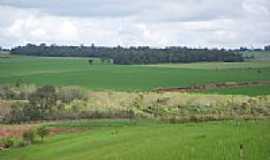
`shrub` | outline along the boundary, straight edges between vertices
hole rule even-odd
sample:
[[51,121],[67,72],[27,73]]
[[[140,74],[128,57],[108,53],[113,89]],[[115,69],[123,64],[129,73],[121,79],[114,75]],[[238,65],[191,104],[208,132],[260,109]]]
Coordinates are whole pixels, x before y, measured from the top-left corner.
[[30,117],[30,120],[36,120],[45,119],[46,116],[53,112],[54,108],[56,105],[57,100],[56,97],[56,90],[54,86],[51,86],[47,85],[37,89],[31,96],[29,99],[29,106],[28,104],[25,108],[25,112],[26,116]]
[[23,147],[27,146],[27,143],[26,142],[22,140],[18,140],[16,144],[13,146],[20,148],[18,147]]
[[29,131],[25,131],[23,134],[23,140],[28,144],[32,144],[34,142],[35,138],[35,134],[33,130],[27,130]]
[[19,123],[27,120],[27,118],[24,113],[24,108],[26,105],[26,103],[19,102],[15,102],[17,103],[12,104],[10,108],[10,110],[6,115],[5,113],[4,119],[3,121],[7,123]]
[[16,95],[17,96],[15,91],[9,86],[0,86],[0,99],[16,99]]
[[75,87],[62,87],[64,88],[60,88],[57,93],[57,99],[62,101],[64,103],[68,103],[72,102],[72,101],[77,99],[78,100],[84,99],[85,98],[85,94],[81,88]]
[[42,126],[36,129],[36,133],[41,139],[43,142],[44,137],[49,135],[49,131],[48,128],[44,127],[46,126]]
[[14,146],[16,140],[14,139],[16,138],[10,137],[5,137],[7,138],[3,138],[0,142],[0,144],[2,144],[4,148],[9,148]]
[[25,100],[29,99],[30,95],[36,90],[36,86],[32,85],[16,83],[16,85],[15,86],[11,85],[1,85],[0,88],[0,99],[13,100]]

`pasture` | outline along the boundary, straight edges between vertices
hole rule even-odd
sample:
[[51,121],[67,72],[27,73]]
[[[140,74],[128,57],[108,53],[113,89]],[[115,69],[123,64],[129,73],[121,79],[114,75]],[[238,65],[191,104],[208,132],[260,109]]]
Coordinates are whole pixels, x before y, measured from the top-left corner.
[[265,68],[270,67],[270,62],[268,61],[257,62],[255,61],[252,61],[248,62],[204,62],[192,63],[166,64],[162,64],[146,65],[144,66],[155,67],[161,67],[170,68],[195,69],[215,70],[232,69],[254,69]]
[[266,95],[270,95],[270,85],[260,85],[256,86],[246,87],[241,88],[237,88],[215,89],[211,89],[206,92],[207,93],[216,94],[231,95],[235,95],[242,94],[250,96]]
[[[97,63],[90,65],[88,62],[88,58],[55,58],[33,57],[26,57],[16,56],[11,58],[4,58],[0,59],[0,84],[14,84],[18,81],[40,85],[49,84],[62,86],[71,85],[80,86],[92,90],[106,90],[129,91],[148,91],[156,88],[167,87],[184,87],[197,84],[234,81],[234,82],[264,80],[270,80],[270,62],[256,62],[230,63],[203,63],[181,64],[144,65],[118,65]],[[244,90],[243,90],[238,94],[250,94]],[[269,89],[265,87],[263,92],[269,93]],[[215,91],[222,94],[223,90],[222,90]],[[257,93],[256,96],[260,94],[259,90]]]
[[[62,131],[53,133],[43,141],[36,141],[32,144],[22,147],[15,146],[0,151],[0,160],[59,160],[71,160],[76,159],[93,160],[111,160],[118,159],[141,160],[166,160],[177,159],[184,160],[188,159],[195,160],[205,159],[214,160],[218,159],[233,160],[240,160],[240,145],[244,146],[243,152],[245,160],[266,159],[270,157],[270,152],[269,148],[270,142],[269,100],[270,88],[269,84],[239,88],[210,89],[204,93],[167,93],[147,92],[157,88],[168,87],[187,87],[200,84],[230,82],[265,81],[270,81],[270,62],[214,63],[168,64],[144,65],[116,65],[108,63],[103,63],[99,59],[85,58],[65,58],[12,56],[5,58],[0,58],[0,85],[10,84],[8,88],[2,87],[2,95],[8,95],[12,93],[24,97],[31,95],[37,95],[38,87],[47,84],[57,85],[55,97],[62,97],[58,95],[78,95],[70,91],[67,86],[79,86],[78,91],[85,94],[79,99],[74,99],[70,102],[60,104],[61,100],[57,100],[62,112],[52,112],[48,117],[57,116],[58,120],[67,117],[78,120],[63,119],[62,121],[46,122],[40,124],[0,125],[0,136],[15,136],[19,142],[22,136],[29,128],[44,125],[52,131]],[[4,100],[0,103],[1,113],[8,112],[13,103],[12,98]],[[20,110],[27,111],[22,108],[24,103],[16,103]],[[26,103],[28,98],[20,100]],[[14,85],[23,82],[25,85]],[[83,120],[80,118],[87,118],[92,120]],[[101,118],[112,118],[107,120]]]
[[0,152],[0,160],[48,160],[72,160],[76,159],[93,160],[114,160],[118,159],[141,160],[170,160],[174,159],[183,160],[199,160],[203,159],[212,160],[220,159],[233,160],[240,160],[240,151],[239,147],[241,143],[244,147],[244,154],[245,160],[252,160],[256,159],[265,160],[270,158],[270,134],[269,120],[261,121],[229,121],[217,122],[197,123],[175,124],[169,124],[157,122],[149,122],[145,121],[131,122],[127,120],[93,120],[91,121],[73,121],[51,124],[48,126],[54,128],[81,128],[84,130],[73,133],[68,132],[48,137],[43,143],[39,142],[27,147],[21,148],[16,148]]
[[[245,56],[243,57],[246,57],[246,60],[251,61],[269,61],[270,59],[270,51],[245,51],[247,52],[243,52],[241,53]],[[252,57],[251,59],[247,57]]]

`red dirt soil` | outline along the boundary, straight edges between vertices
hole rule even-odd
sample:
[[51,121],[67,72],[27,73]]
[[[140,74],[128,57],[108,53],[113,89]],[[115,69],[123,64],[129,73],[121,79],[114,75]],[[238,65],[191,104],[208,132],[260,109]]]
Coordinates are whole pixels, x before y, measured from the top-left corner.
[[0,125],[0,138],[7,137],[15,137],[20,138],[24,132],[32,128],[38,126],[36,125],[32,125],[28,124],[26,125]]
[[[0,138],[11,137],[21,138],[24,132],[28,130],[33,129],[39,126],[36,124],[32,125],[0,125]],[[75,128],[49,128],[50,134],[50,135],[54,135],[64,133],[73,133],[83,131],[83,129]]]

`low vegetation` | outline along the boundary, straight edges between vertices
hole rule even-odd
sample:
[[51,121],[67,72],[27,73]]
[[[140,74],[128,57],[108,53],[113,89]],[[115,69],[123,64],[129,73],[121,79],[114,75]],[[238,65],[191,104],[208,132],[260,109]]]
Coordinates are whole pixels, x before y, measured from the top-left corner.
[[[6,100],[13,100],[14,102],[8,107],[3,107],[3,109],[7,111],[2,112],[2,121],[9,123],[18,123],[28,121],[42,120],[46,120],[53,119],[59,116],[64,110],[65,104],[68,104],[77,99],[84,100],[87,95],[83,93],[83,90],[75,87],[67,87],[55,88],[57,87],[47,85],[42,87],[34,87],[32,84],[28,87],[32,89],[21,90],[21,85],[13,87],[5,86],[0,89],[1,93],[0,98]],[[27,88],[25,84],[22,88]],[[31,90],[31,92],[27,91]]]
[[49,131],[45,126],[41,126],[36,129],[36,134],[40,137],[43,142],[44,140],[44,138],[49,135]]
[[28,144],[32,144],[34,142],[35,138],[35,134],[33,130],[31,129],[29,130],[25,132],[24,132],[22,136],[24,141]]
[[[45,120],[83,119],[111,118],[114,119],[136,119],[140,118],[153,119],[175,123],[179,122],[194,121],[224,120],[227,119],[261,119],[270,117],[270,96],[263,96],[253,97],[237,95],[210,95],[198,94],[176,93],[164,92],[166,93],[146,92],[91,92],[75,87],[68,88],[68,87],[43,86],[34,88],[31,84],[32,92],[25,93],[18,87],[5,88],[5,91],[13,90],[16,95],[10,97],[5,95],[0,98],[13,102],[7,107],[2,107],[5,111],[2,112],[2,122],[9,123],[18,123],[30,121]],[[25,96],[15,96],[17,95],[27,95]]]
[[[37,137],[40,137],[41,142],[43,142],[45,137],[49,135],[49,130],[46,126],[42,125],[37,128],[32,127],[23,130],[19,130],[22,132],[19,134],[17,134],[17,136],[10,134],[11,135],[1,136],[0,134],[0,151],[3,150],[8,149],[13,147],[18,148],[27,146],[32,144],[38,141]],[[13,134],[14,132],[18,132],[20,131],[13,128],[12,130]],[[4,130],[0,128],[0,132],[4,132]],[[14,125],[13,127],[15,127]]]
[[212,94],[229,95],[239,95],[239,93],[244,93],[245,95],[252,96],[256,96],[260,95],[263,96],[270,95],[270,85],[260,85],[256,86],[253,86],[237,88],[216,89],[212,89],[208,90],[205,92],[204,93]]

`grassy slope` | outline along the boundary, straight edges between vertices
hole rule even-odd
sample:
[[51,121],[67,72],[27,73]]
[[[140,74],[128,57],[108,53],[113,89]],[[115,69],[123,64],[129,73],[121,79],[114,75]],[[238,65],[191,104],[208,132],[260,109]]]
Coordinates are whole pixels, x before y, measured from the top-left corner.
[[[176,87],[213,82],[236,81],[270,80],[270,67],[261,69],[263,73],[259,74],[256,69],[221,69],[216,71],[215,69],[194,69],[178,68],[156,67],[129,66],[117,65],[89,65],[87,59],[79,58],[74,59],[66,58],[53,58],[15,57],[17,58],[4,59],[0,59],[0,84],[14,83],[18,80],[23,80],[30,83],[41,84],[70,85],[77,85],[96,90],[108,89],[119,90],[148,90],[159,87]],[[248,65],[253,66],[253,64],[243,64]]]
[[203,69],[207,70],[226,69],[236,69],[255,68],[265,68],[270,67],[270,62],[268,61],[262,61],[254,62],[256,61],[251,61],[249,62],[209,62],[191,63],[173,64],[162,64],[146,65],[144,66],[155,67],[159,67],[174,68],[193,69]]
[[242,52],[243,55],[248,57],[252,56],[255,58],[253,59],[248,59],[246,60],[253,61],[270,61],[270,51],[245,51],[247,52]]
[[250,96],[265,95],[270,95],[270,85],[259,85],[261,86],[246,87],[242,88],[238,88],[222,89],[215,89],[207,91],[207,93],[221,94],[230,95],[237,95],[242,94]]
[[[72,160],[76,159],[93,160],[118,159],[141,160],[170,160],[174,159],[185,160],[189,159],[194,160],[206,159],[211,160],[222,159],[235,160],[239,160],[239,145],[244,144],[245,152],[245,160],[251,160],[256,159],[261,160],[270,158],[270,134],[270,120],[260,121],[239,122],[235,121],[219,122],[176,124],[171,124],[139,123],[135,126],[123,126],[124,122],[106,122],[105,125],[91,123],[82,125],[90,128],[86,132],[64,134],[48,138],[43,144],[36,144],[24,148],[12,149],[8,151],[0,152],[0,159],[3,160],[60,160]],[[118,128],[118,134],[111,134]],[[72,123],[64,125],[67,127]],[[109,123],[111,127],[108,127]]]

